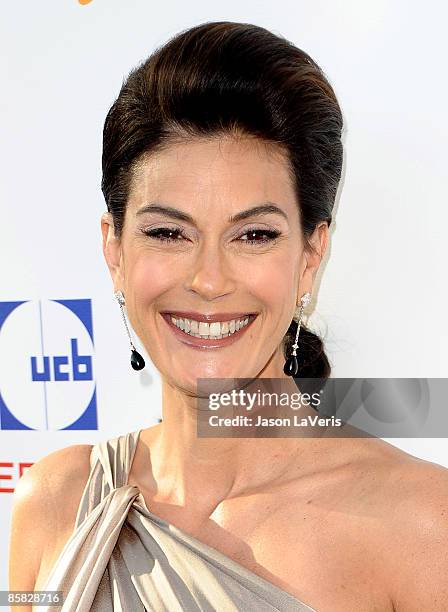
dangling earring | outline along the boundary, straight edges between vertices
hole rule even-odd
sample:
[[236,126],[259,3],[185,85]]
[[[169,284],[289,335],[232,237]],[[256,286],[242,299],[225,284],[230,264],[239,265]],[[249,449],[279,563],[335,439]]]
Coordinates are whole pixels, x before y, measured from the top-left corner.
[[140,353],[136,349],[132,342],[123,307],[125,304],[124,294],[120,291],[115,291],[114,295],[118,302],[119,303],[123,319],[127,332],[131,346],[131,365],[134,370],[140,370],[145,367],[145,363],[144,359]]
[[297,317],[297,329],[295,341],[293,345],[293,350],[292,354],[285,363],[284,368],[284,373],[289,376],[296,376],[298,372],[298,361],[296,356],[298,347],[298,340],[303,312],[304,308],[310,303],[311,299],[311,294],[307,292],[301,298],[301,305],[296,310],[296,314],[294,318],[295,320]]

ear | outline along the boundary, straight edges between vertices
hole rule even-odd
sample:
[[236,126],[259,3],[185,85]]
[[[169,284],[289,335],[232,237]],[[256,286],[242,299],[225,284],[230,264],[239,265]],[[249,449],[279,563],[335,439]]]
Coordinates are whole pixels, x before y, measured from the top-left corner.
[[299,294],[297,297],[297,303],[300,303],[300,298],[307,292],[312,293],[314,280],[327,247],[329,239],[329,230],[327,222],[323,221],[317,225],[304,248],[303,255],[303,261],[301,273],[299,281]]
[[102,247],[103,253],[113,281],[115,291],[122,289],[124,283],[124,279],[122,265],[122,256],[121,243],[115,234],[114,225],[112,215],[110,212],[105,212],[101,217]]

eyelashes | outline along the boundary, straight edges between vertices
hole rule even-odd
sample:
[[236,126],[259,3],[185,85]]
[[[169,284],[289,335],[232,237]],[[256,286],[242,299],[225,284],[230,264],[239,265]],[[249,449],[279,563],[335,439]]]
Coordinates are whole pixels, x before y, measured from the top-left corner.
[[[280,232],[276,230],[260,229],[252,228],[245,231],[238,239],[241,242],[253,245],[264,245],[275,240],[280,234]],[[179,238],[172,238],[173,235],[179,236],[184,239],[188,239],[181,230],[165,227],[160,227],[147,230],[142,230],[142,233],[151,238],[160,242],[171,243],[180,242]],[[242,239],[242,236],[245,236],[249,234],[252,238]],[[261,236],[262,238],[258,240],[253,236]]]

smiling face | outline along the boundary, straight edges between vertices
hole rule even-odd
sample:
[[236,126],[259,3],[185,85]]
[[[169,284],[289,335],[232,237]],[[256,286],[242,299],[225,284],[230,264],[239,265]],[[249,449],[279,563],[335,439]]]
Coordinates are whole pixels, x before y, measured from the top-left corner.
[[[111,213],[102,215],[103,249],[114,283],[114,291],[122,290],[125,296],[127,313],[133,327],[158,370],[172,385],[195,393],[198,378],[251,378],[257,376],[284,377],[282,341],[301,295],[312,290],[312,283],[326,245],[328,225],[322,224],[311,238],[317,252],[306,250],[300,227],[299,210],[286,159],[279,149],[255,139],[224,137],[217,139],[197,139],[171,145],[143,159],[132,181],[121,239],[114,235]],[[215,320],[212,326],[200,321]]]

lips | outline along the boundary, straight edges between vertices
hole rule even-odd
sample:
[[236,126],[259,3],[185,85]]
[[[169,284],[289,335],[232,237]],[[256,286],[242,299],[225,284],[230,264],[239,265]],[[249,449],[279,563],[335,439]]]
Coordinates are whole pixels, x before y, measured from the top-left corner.
[[[223,318],[223,313],[218,313],[212,317],[219,321],[224,321],[228,320],[229,314],[231,314],[231,318],[242,318],[247,315],[250,318],[248,324],[232,334],[226,337],[219,339],[212,338],[206,339],[192,336],[178,328],[171,320],[171,314],[180,317],[193,318],[191,315],[196,313],[182,311],[172,311],[168,312],[160,313],[162,317],[176,337],[183,343],[193,348],[202,349],[220,348],[232,344],[241,338],[256,318],[258,314],[239,313],[226,313]],[[213,319],[202,319],[198,318],[197,321],[214,322]],[[186,317],[188,313],[190,317]]]

